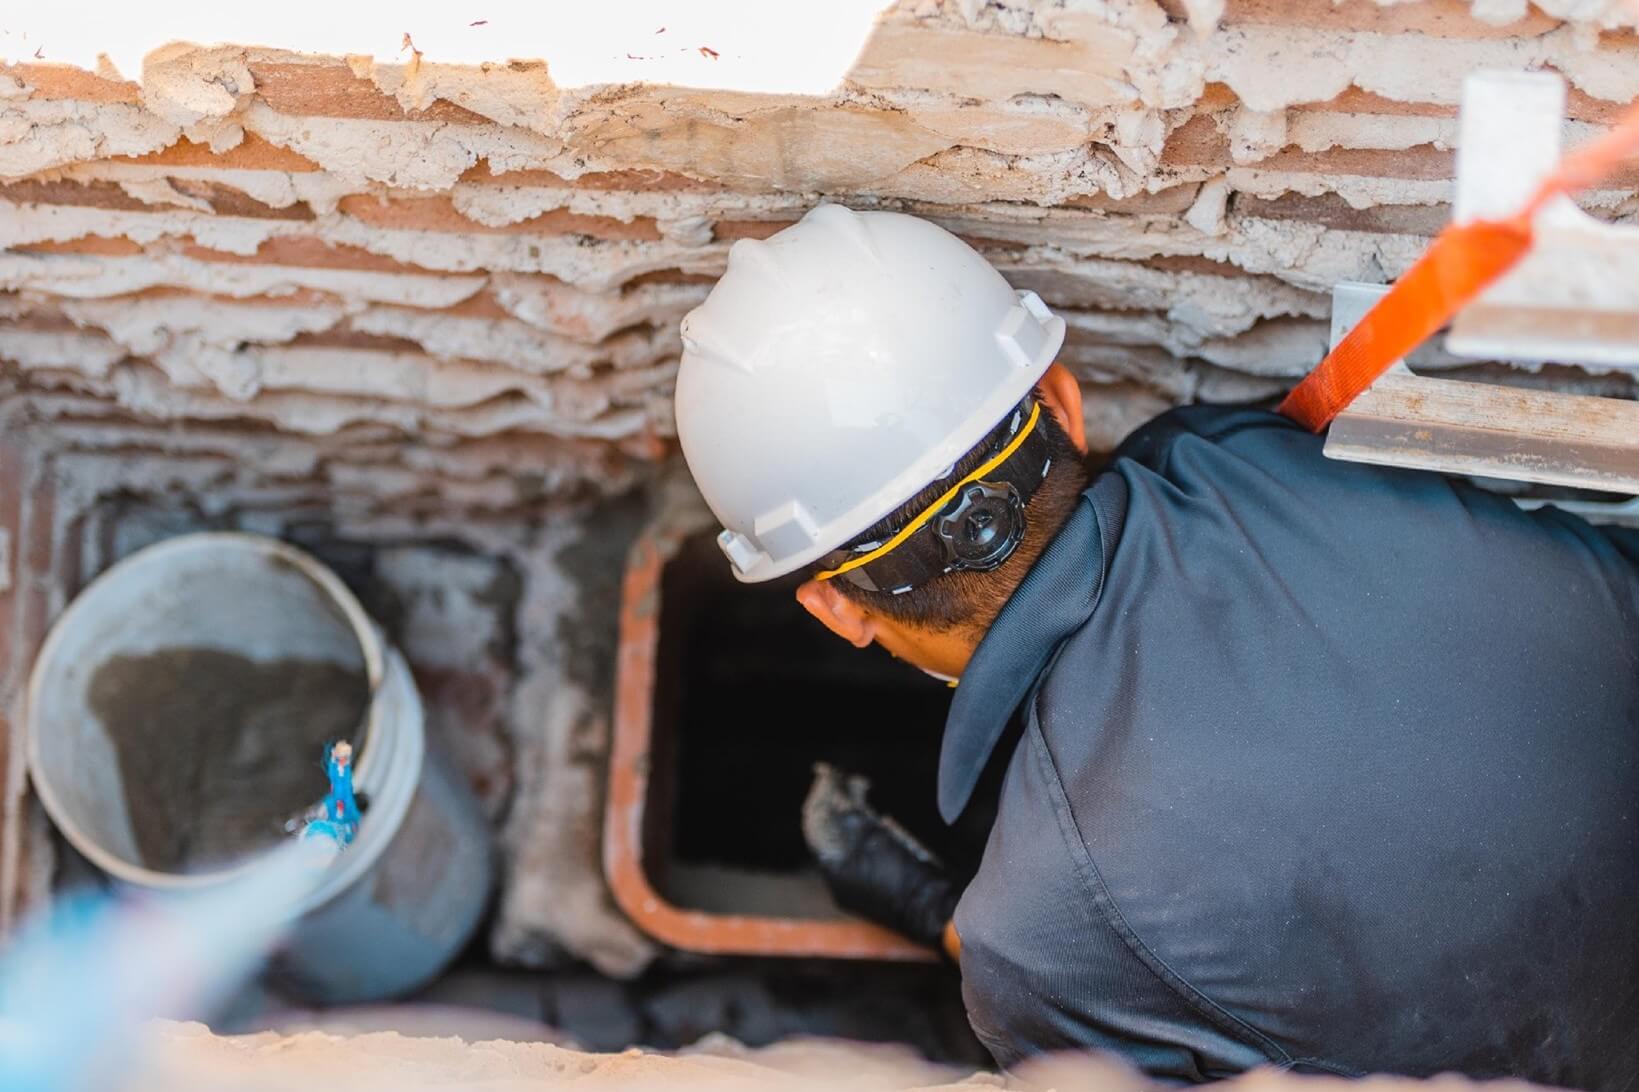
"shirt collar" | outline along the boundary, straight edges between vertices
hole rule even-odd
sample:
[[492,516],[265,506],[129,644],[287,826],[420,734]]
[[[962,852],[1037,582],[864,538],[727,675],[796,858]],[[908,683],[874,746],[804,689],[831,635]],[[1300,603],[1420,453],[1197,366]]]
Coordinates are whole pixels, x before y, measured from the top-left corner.
[[953,824],[965,808],[1008,722],[1042,675],[1061,643],[1091,617],[1102,589],[1108,558],[1120,533],[1127,502],[1126,480],[1116,473],[1104,473],[1083,493],[1079,504],[1026,575],[987,632],[961,676],[947,718],[940,755],[937,802],[944,821]]

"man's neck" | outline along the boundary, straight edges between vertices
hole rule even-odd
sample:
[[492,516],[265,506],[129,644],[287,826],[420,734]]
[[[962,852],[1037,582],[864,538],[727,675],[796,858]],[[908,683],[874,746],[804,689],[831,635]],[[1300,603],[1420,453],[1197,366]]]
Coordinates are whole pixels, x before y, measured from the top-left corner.
[[879,633],[878,641],[893,654],[924,671],[939,677],[953,679],[960,677],[983,637],[984,630],[964,625],[941,630],[902,624],[892,627],[893,633]]

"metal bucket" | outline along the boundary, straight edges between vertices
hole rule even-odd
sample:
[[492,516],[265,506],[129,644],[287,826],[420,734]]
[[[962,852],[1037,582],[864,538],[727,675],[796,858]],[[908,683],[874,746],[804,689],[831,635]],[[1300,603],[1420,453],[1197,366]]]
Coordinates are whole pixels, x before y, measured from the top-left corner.
[[[172,539],[137,553],[100,576],[67,608],[46,639],[29,679],[26,716],[30,776],[47,813],[76,850],[120,884],[157,893],[217,884],[249,867],[261,846],[196,867],[154,867],[143,857],[130,802],[152,789],[128,784],[116,738],[107,705],[94,706],[94,681],[108,663],[141,664],[181,649],[231,657],[254,671],[295,661],[358,675],[363,718],[353,729],[358,789],[369,801],[356,839],[301,905],[274,963],[277,979],[307,1000],[329,1004],[381,1000],[407,992],[429,981],[463,949],[484,910],[494,870],[488,831],[474,798],[451,770],[426,749],[423,708],[407,666],[337,577],[309,555],[269,538],[215,532]],[[277,741],[246,760],[253,774],[265,762],[305,764],[316,769],[320,755],[305,743]],[[186,678],[188,701],[228,684],[206,671]],[[213,736],[213,748],[263,746]]]

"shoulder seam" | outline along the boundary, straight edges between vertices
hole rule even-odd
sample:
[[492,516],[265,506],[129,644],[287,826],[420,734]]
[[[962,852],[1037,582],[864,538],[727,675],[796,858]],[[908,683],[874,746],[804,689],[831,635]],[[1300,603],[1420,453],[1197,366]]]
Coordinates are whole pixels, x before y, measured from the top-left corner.
[[1121,913],[1087,847],[1069,803],[1057,766],[1038,718],[1033,716],[1028,730],[1033,731],[1040,745],[1040,760],[1055,792],[1054,809],[1059,815],[1060,834],[1068,842],[1075,858],[1086,868],[1077,870],[1093,901],[1106,923],[1123,941],[1135,957],[1179,999],[1222,1031],[1261,1051],[1272,1062],[1284,1065],[1292,1064],[1292,1057],[1271,1039],[1213,1002],[1175,971],[1139,937]]

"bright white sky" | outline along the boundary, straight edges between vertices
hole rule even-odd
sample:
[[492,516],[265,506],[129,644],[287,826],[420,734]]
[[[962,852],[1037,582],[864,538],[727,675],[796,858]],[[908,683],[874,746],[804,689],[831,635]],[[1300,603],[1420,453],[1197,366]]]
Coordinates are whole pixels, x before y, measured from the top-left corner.
[[561,86],[633,81],[771,92],[817,93],[832,89],[860,51],[876,16],[891,0],[642,0],[402,0],[389,4],[359,0],[96,0],[92,2],[11,0],[0,14],[0,59],[21,62],[37,60],[95,68],[99,53],[106,53],[124,77],[140,80],[143,55],[168,42],[257,45],[318,54],[365,54],[384,61],[410,58],[402,39],[407,31],[426,61],[472,64],[487,61],[546,60],[553,80]]

